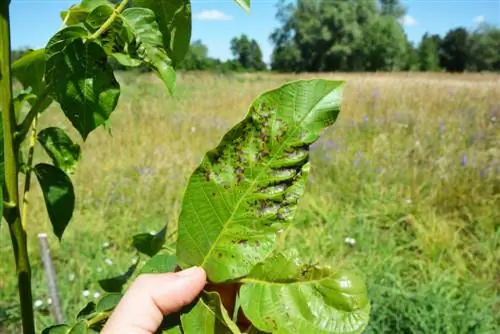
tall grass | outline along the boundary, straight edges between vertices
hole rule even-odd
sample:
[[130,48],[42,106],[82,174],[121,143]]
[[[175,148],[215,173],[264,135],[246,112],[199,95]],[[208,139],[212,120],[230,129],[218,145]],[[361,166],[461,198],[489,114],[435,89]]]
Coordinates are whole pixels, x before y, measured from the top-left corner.
[[[344,78],[348,80],[343,108],[338,120],[312,148],[312,170],[306,194],[287,243],[304,249],[311,258],[359,271],[366,279],[373,304],[372,319],[367,333],[492,333],[499,332],[500,232],[500,88],[498,76],[417,74],[322,75],[326,78]],[[159,230],[167,221],[174,230],[186,181],[206,151],[216,145],[222,135],[246,114],[249,103],[262,91],[273,88],[298,76],[261,74],[226,76],[198,73],[180,75],[176,97],[169,97],[159,81],[149,75],[137,76],[126,74],[120,76],[123,92],[118,109],[112,117],[111,138],[104,128],[91,135],[83,147],[83,158],[74,177],[77,200],[76,212],[61,244],[52,237],[51,245],[65,310],[68,318],[101,291],[96,280],[125,271],[136,256],[129,243],[131,234]],[[44,303],[36,309],[40,328],[52,323],[47,302],[47,289],[36,238],[37,232],[50,232],[50,226],[38,188],[35,184],[29,216],[30,250],[34,275],[34,297]],[[0,228],[0,332],[13,333],[19,330],[16,291],[7,228]],[[78,138],[55,106],[42,115],[41,124],[55,122]],[[48,159],[40,153],[38,161]]]

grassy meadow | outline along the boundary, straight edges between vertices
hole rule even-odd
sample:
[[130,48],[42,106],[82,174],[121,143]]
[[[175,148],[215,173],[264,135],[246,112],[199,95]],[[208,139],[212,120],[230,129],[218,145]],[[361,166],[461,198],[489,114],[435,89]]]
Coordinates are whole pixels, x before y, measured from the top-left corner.
[[[287,242],[300,248],[312,259],[359,271],[366,279],[372,304],[372,318],[366,333],[500,333],[500,77],[492,75],[402,74],[327,74],[309,75],[247,74],[221,75],[205,73],[179,74],[177,94],[170,98],[160,82],[152,74],[134,75],[129,73],[118,76],[123,90],[118,108],[111,120],[111,136],[103,127],[91,134],[82,149],[83,157],[73,178],[77,200],[76,211],[61,243],[53,236],[40,192],[34,180],[30,200],[28,227],[38,330],[53,323],[47,299],[47,284],[39,253],[37,233],[48,232],[62,300],[67,319],[88,302],[103,294],[96,280],[124,272],[136,257],[130,243],[132,234],[159,230],[167,221],[174,230],[182,199],[183,187],[205,152],[215,146],[226,131],[243,118],[251,101],[264,91],[300,77],[342,78],[347,80],[343,105],[337,123],[326,130],[320,141],[312,145],[312,169],[304,199]],[[0,231],[0,333],[17,333],[20,329],[11,245],[7,227],[4,223]],[[54,104],[40,119],[41,126],[54,122],[78,138]],[[47,160],[38,146],[37,162]]]

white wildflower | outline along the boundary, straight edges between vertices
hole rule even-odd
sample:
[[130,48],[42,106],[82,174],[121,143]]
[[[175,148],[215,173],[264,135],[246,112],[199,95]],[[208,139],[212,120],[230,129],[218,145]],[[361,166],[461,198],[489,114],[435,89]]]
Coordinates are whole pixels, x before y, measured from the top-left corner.
[[192,126],[191,131],[192,133],[196,132],[196,127],[194,126]]
[[89,296],[90,294],[89,290],[83,290],[82,292],[82,296],[85,297],[85,298]]
[[99,292],[95,292],[93,295],[94,299],[97,299],[101,296]]
[[412,200],[411,199],[407,199],[406,198],[405,203],[408,205],[412,204]]
[[107,241],[103,243],[102,245],[103,249],[104,247],[105,249],[110,247],[110,242],[107,242]]
[[74,281],[76,277],[77,276],[73,273],[70,273],[68,278],[70,282],[71,281]]
[[112,265],[113,263],[111,259],[108,258],[103,261],[108,265]]
[[44,304],[42,300],[36,300],[34,303],[34,308],[39,308]]
[[47,304],[50,305],[52,304],[52,300],[49,296],[49,298],[47,298]]
[[350,237],[346,237],[344,240],[345,243],[350,245],[354,245],[356,244],[356,240],[354,238]]

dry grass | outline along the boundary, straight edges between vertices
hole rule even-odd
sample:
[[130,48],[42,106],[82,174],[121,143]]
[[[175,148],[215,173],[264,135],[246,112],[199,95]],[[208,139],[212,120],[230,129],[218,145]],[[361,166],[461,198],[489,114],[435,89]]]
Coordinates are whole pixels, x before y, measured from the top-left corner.
[[[125,270],[134,256],[130,244],[131,234],[159,229],[167,221],[174,227],[187,179],[206,151],[216,145],[221,136],[244,116],[251,101],[259,94],[290,80],[306,77],[343,78],[348,80],[343,107],[338,121],[313,148],[313,168],[306,196],[289,242],[306,249],[312,258],[359,268],[366,276],[374,306],[373,322],[368,332],[485,333],[500,328],[494,312],[499,310],[498,294],[500,246],[500,79],[498,75],[396,74],[332,74],[308,75],[246,74],[227,76],[204,73],[180,74],[176,97],[169,97],[157,78],[147,75],[121,74],[122,98],[111,122],[112,137],[102,128],[92,134],[83,146],[83,158],[74,177],[77,200],[76,212],[62,244],[51,240],[62,293],[69,316],[83,305],[82,290],[99,291],[96,280]],[[7,231],[3,227],[0,231],[0,252],[3,264],[0,270],[0,319],[6,331],[16,324],[16,297]],[[29,215],[30,249],[33,260],[35,298],[46,299],[46,288],[36,242],[36,233],[51,231],[40,193],[34,183]],[[41,123],[46,125],[55,122],[68,129],[69,125],[55,106],[43,115]],[[50,324],[50,317],[43,309],[38,311],[39,326]],[[355,247],[344,243],[345,236],[355,238]],[[106,258],[113,259],[114,265],[103,264]]]

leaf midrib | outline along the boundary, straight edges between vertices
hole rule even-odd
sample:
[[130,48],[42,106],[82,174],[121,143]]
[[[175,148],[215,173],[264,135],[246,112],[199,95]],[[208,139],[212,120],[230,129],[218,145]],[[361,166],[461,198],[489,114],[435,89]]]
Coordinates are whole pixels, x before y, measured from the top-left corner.
[[[259,174],[255,177],[253,181],[238,201],[234,207],[233,211],[215,240],[207,253],[204,257],[202,263],[199,265],[202,267],[205,265],[220,239],[227,229],[232,220],[234,215],[237,211],[243,200],[253,188],[260,177],[267,169],[271,162],[273,162],[278,154],[283,148],[287,142],[285,139],[279,147],[276,154],[266,163]],[[338,86],[329,91],[329,93],[321,97],[305,115],[300,119],[289,133],[293,133],[304,121],[309,115],[324,99],[327,96],[334,90],[339,87]],[[215,182],[215,186],[218,188],[219,187]],[[297,96],[295,93],[294,100]],[[289,136],[286,137],[288,140]]]

